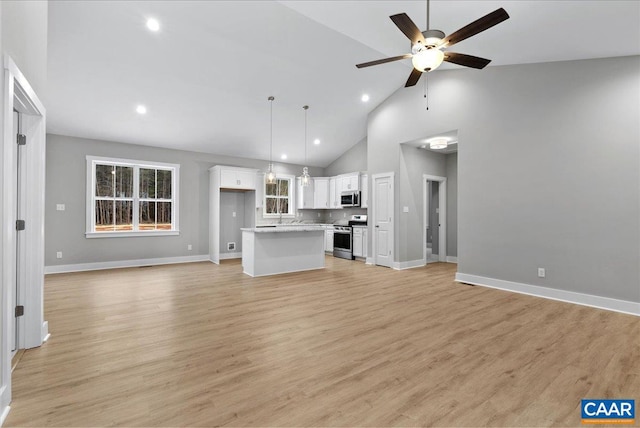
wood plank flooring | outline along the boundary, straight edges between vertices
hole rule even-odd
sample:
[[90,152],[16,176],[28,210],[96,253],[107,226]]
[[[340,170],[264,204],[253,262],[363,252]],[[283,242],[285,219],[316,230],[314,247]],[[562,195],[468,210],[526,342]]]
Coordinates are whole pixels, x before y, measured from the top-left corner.
[[242,274],[239,262],[185,264],[46,276],[45,311],[52,338],[40,348],[26,351],[13,375],[13,404],[5,426],[508,426],[580,426],[580,398],[640,398],[640,319],[632,316],[453,282],[456,265],[438,263],[401,272],[328,257],[326,270],[255,279]]

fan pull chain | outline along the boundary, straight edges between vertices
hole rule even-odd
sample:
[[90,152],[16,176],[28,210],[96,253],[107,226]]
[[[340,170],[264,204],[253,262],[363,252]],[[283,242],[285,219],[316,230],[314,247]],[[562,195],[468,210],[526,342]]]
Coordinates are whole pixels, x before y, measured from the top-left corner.
[[424,85],[424,96],[426,103],[426,110],[429,110],[428,88],[428,73],[423,73],[425,74]]

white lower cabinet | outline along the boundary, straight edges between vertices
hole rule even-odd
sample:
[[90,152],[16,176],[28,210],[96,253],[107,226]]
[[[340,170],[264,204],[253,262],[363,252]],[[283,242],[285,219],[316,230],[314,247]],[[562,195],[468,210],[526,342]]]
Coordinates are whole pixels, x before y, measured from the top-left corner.
[[333,246],[334,230],[333,226],[327,226],[325,229],[325,252],[333,252]]
[[367,249],[368,241],[367,237],[368,233],[368,230],[366,226],[353,226],[353,255],[356,257],[367,258]]

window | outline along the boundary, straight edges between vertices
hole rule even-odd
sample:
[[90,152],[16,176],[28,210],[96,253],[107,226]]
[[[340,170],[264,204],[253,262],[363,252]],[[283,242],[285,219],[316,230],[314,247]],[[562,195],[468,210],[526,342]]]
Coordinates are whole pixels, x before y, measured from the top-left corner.
[[289,217],[294,215],[293,190],[294,177],[292,176],[283,175],[276,178],[276,182],[271,184],[264,181],[265,191],[264,208],[263,217],[279,217],[280,215]]
[[178,199],[179,165],[161,163],[87,156],[87,205],[86,236],[90,238],[101,237],[167,235],[178,235]]

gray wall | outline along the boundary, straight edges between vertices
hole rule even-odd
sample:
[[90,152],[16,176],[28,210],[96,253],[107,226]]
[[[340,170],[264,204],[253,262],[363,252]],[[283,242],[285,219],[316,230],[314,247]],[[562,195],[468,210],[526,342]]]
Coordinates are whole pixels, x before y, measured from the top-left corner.
[[[45,266],[197,255],[208,254],[208,192],[209,168],[216,164],[254,168],[262,170],[266,168],[267,161],[229,157],[136,145],[48,134],[47,139],[47,172],[45,223]],[[175,163],[180,164],[180,232],[179,236],[112,238],[85,239],[86,195],[86,155]],[[302,166],[287,164],[275,164],[276,171],[299,176]],[[321,176],[324,171],[320,168],[309,168],[312,175]],[[66,211],[56,211],[56,204],[66,204]],[[63,259],[56,259],[56,251],[63,251]],[[187,251],[187,244],[193,245],[193,251]]]
[[365,138],[353,146],[332,163],[325,168],[325,176],[335,176],[341,174],[355,172],[363,172],[367,171],[367,140]]
[[[251,219],[245,217],[246,211],[246,200],[245,196],[247,192],[224,190],[220,192],[220,253],[234,253],[242,251],[242,233],[240,228],[249,227],[247,221],[251,222]],[[235,242],[235,250],[228,250],[228,243]],[[255,192],[251,192],[255,198]]]
[[458,251],[458,165],[458,153],[446,154],[447,199],[447,208],[446,212],[447,216],[447,256],[457,257]]
[[[425,112],[420,85],[409,89],[401,88],[370,114],[368,126],[368,169],[370,174],[400,170],[398,143],[457,128],[459,141],[458,210],[458,270],[462,273],[631,301],[640,302],[640,125],[640,56],[511,66],[489,67],[481,71],[465,69],[436,71],[430,78],[430,110]],[[402,236],[402,228],[416,228],[417,217],[408,218],[409,225],[405,227],[397,210],[414,196],[399,191],[396,184],[397,206],[395,220],[396,233]],[[396,256],[406,257],[406,241],[396,241]],[[537,267],[547,268],[547,278],[537,278]]]

